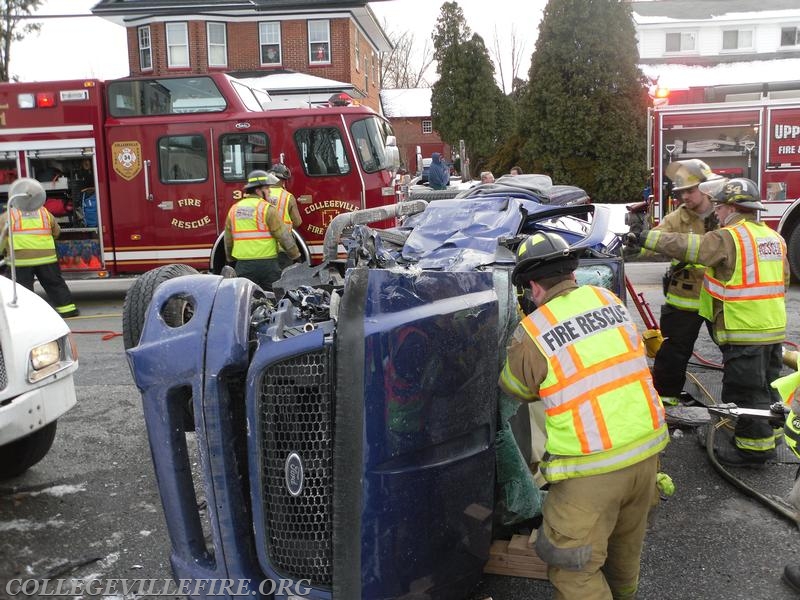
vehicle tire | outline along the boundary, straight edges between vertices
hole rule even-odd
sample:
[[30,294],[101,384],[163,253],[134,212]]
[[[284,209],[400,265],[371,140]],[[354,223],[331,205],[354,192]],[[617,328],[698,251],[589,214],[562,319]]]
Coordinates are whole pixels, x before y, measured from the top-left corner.
[[[184,264],[172,264],[156,268],[145,273],[138,278],[130,288],[125,296],[122,319],[124,348],[127,350],[139,344],[149,305],[158,286],[164,282],[178,277],[199,273],[196,269]],[[166,322],[173,326],[178,326],[188,321],[186,313],[187,304],[180,300],[175,300],[163,308],[162,313]]]
[[455,189],[446,189],[442,190],[426,190],[418,191],[414,190],[409,192],[409,200],[423,200],[430,201],[455,198],[456,196],[461,190]]
[[55,437],[57,426],[57,420],[25,437],[0,447],[0,480],[14,477],[21,474],[44,458],[52,446]]
[[800,223],[798,223],[793,230],[788,239],[787,244],[788,261],[792,275],[795,281],[800,281]]

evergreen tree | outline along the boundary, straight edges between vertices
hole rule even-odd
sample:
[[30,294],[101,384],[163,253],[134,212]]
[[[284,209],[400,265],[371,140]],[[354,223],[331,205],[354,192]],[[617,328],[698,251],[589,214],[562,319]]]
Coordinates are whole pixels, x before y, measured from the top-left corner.
[[462,10],[456,2],[445,2],[442,6],[433,37],[434,51],[439,78],[432,88],[432,125],[446,143],[458,148],[459,140],[464,140],[471,162],[470,171],[475,174],[495,150],[499,142],[511,126],[508,103],[495,81],[493,64],[482,38],[476,34],[472,34],[466,23]]
[[642,74],[639,70],[635,31],[628,4],[620,0],[549,0],[545,9],[520,111],[521,134],[527,139],[524,149],[526,162],[551,175],[555,181],[581,186],[598,202],[630,201],[639,198],[646,179],[646,121],[647,95]]
[[26,34],[40,30],[40,24],[19,25],[22,17],[29,15],[41,5],[42,0],[0,0],[0,81],[9,81],[9,67],[12,42],[22,40]]

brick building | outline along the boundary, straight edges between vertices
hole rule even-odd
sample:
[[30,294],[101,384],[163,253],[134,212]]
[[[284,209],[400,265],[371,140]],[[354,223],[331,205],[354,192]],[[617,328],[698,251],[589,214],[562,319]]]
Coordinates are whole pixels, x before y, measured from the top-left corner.
[[101,0],[92,9],[93,14],[123,26],[127,32],[130,76],[153,75],[198,74],[216,70],[233,74],[245,73],[249,76],[291,72],[304,73],[351,85],[353,94],[365,105],[380,111],[380,56],[391,49],[391,43],[365,0],[193,0]]
[[402,164],[411,172],[419,172],[422,167],[417,164],[416,149],[419,146],[422,157],[427,158],[434,152],[439,152],[447,162],[452,162],[451,147],[442,141],[438,133],[433,130],[431,114],[431,88],[414,88],[412,89],[385,89],[380,92],[384,114],[391,122],[397,138]]

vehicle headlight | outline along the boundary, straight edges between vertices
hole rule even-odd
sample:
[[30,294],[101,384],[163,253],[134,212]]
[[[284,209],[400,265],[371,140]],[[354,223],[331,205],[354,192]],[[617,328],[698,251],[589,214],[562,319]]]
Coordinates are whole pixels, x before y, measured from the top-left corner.
[[34,371],[38,371],[50,366],[59,361],[61,354],[58,341],[53,341],[34,347],[31,351],[31,365]]
[[28,382],[33,383],[60,371],[74,364],[77,359],[77,353],[70,335],[41,344],[31,349],[28,364]]

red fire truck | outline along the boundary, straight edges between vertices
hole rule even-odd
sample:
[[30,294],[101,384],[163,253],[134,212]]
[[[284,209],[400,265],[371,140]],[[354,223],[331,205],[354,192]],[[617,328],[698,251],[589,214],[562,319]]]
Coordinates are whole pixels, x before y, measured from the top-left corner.
[[326,226],[340,212],[395,203],[393,181],[399,158],[390,124],[366,106],[271,110],[269,95],[225,74],[199,76],[0,84],[0,204],[5,202],[9,183],[21,175],[41,180],[48,193],[48,205],[63,229],[57,246],[63,271],[86,277],[142,272],[160,265],[178,262],[216,271],[225,263],[221,238],[228,209],[240,196],[248,172],[282,162],[292,170],[288,188],[295,196],[304,222],[295,236],[308,260],[320,257]]
[[791,269],[795,278],[800,278],[800,82],[784,82],[780,84],[765,84],[692,88],[655,94],[654,107],[650,110],[648,136],[650,150],[649,157],[652,180],[654,216],[656,220],[671,208],[670,183],[664,172],[668,164],[675,160],[697,158],[707,163],[715,172],[732,177],[748,177],[758,184],[767,209],[762,216],[765,222],[782,234],[788,244]]

